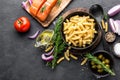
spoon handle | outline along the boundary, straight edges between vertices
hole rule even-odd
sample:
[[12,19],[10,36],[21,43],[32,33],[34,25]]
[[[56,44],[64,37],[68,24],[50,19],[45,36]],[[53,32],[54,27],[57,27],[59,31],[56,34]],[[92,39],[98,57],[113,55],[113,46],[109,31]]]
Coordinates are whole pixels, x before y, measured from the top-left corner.
[[99,23],[99,24],[101,28],[102,34],[103,34],[102,37],[102,41],[103,49],[109,52],[110,51],[109,46],[110,45],[106,42],[105,37],[105,33],[102,27],[101,23]]

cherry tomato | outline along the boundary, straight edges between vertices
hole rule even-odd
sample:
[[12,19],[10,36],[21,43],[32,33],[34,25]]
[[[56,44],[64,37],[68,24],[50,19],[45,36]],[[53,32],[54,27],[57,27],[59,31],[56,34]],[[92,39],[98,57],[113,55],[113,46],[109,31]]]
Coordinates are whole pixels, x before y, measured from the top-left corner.
[[30,28],[30,22],[28,18],[23,16],[21,17],[16,20],[15,20],[14,24],[14,28],[19,32],[27,32]]

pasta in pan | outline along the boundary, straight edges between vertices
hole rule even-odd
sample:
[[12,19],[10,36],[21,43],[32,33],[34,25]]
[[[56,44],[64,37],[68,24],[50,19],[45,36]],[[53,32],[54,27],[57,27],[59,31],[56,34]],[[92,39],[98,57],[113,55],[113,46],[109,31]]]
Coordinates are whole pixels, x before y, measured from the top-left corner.
[[64,28],[63,26],[63,32],[65,35],[65,39],[67,43],[74,46],[85,47],[87,47],[85,46],[91,44],[95,36],[95,35],[97,32],[95,29],[95,24],[94,19],[90,18],[90,16],[82,16],[77,15],[70,17],[69,21],[67,18],[66,20],[63,24]]

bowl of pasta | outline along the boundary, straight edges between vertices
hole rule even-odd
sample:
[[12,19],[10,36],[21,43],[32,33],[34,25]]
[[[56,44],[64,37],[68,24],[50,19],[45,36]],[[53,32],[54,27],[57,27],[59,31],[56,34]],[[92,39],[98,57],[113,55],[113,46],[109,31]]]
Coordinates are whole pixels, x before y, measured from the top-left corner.
[[89,13],[88,12],[86,9],[82,8],[78,8],[76,9],[72,9],[66,12],[63,16],[63,22],[61,28],[61,34],[63,39],[65,43],[73,49],[84,51],[91,50],[95,48],[98,44],[100,42],[102,33],[101,34],[101,29],[96,19]]

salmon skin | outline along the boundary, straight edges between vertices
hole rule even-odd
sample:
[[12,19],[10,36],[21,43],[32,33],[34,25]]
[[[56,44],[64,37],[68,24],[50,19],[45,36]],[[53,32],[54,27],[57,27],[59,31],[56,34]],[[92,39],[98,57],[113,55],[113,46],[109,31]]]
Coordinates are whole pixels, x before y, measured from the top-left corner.
[[47,0],[33,0],[33,2],[29,9],[31,14],[34,16],[36,16],[39,10],[42,6]]
[[41,21],[45,21],[48,16],[53,8],[56,4],[57,2],[57,0],[47,0],[42,6],[39,10],[37,14],[37,18]]

